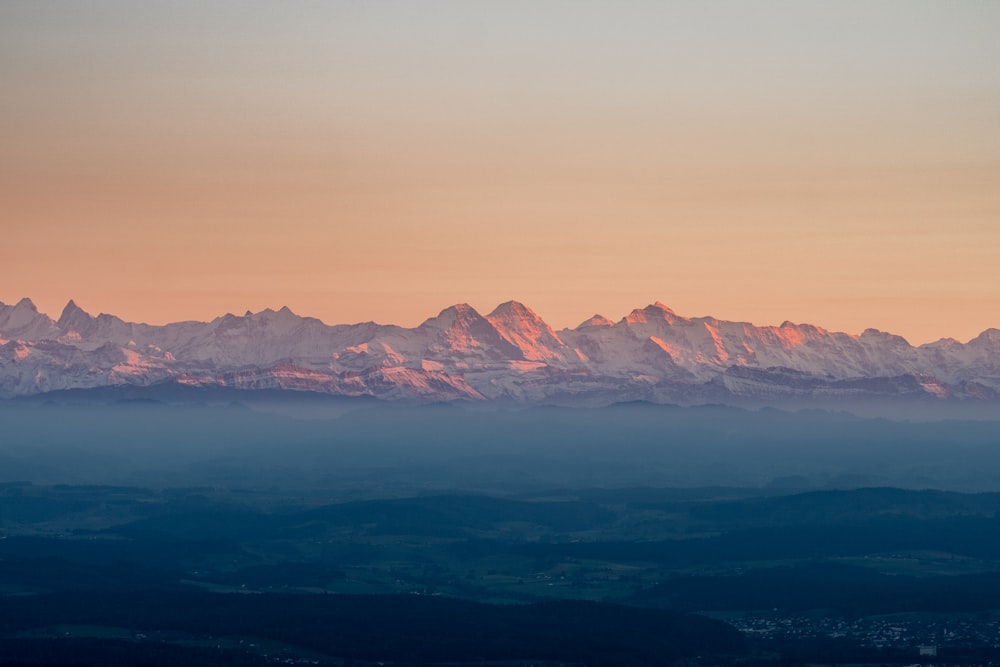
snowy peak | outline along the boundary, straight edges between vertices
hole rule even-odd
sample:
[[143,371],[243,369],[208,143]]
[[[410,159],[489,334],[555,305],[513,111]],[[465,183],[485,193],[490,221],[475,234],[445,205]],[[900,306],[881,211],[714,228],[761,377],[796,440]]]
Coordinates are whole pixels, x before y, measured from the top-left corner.
[[594,314],[593,316],[579,324],[575,329],[576,331],[590,327],[606,327],[613,326],[614,322],[600,314]]
[[444,330],[454,327],[467,327],[483,318],[474,308],[467,304],[461,303],[445,308],[436,316],[427,319],[419,325],[418,329],[433,330]]
[[535,338],[544,335],[562,344],[555,332],[533,311],[525,305],[515,301],[509,301],[500,305],[486,317],[505,337],[508,333],[518,332]]
[[26,311],[37,314],[38,312],[37,308],[34,303],[30,298],[24,297],[17,302],[13,307],[15,311],[21,312]]
[[623,318],[622,323],[628,325],[654,323],[664,322],[669,325],[673,325],[677,322],[685,319],[676,315],[672,309],[658,301],[653,304],[649,305],[642,309],[635,309],[630,314]]
[[484,318],[473,307],[466,303],[460,303],[448,307],[442,310],[437,316],[427,319],[421,326],[426,326],[438,328],[446,328],[462,322],[475,322]]
[[79,331],[79,329],[86,326],[93,320],[92,316],[81,308],[71,299],[66,305],[57,321],[57,325],[64,330],[74,329]]
[[253,313],[247,310],[247,317],[256,317],[279,318],[288,319],[290,318],[301,319],[301,317],[297,315],[287,306],[283,306],[277,310],[270,308],[266,308],[257,313]]
[[0,303],[0,339],[19,339],[34,340],[51,338],[57,335],[55,324],[47,315],[39,313],[34,303],[29,298],[23,298],[14,305],[10,306]]
[[881,331],[874,328],[868,328],[860,335],[859,340],[863,342],[875,342],[885,344],[891,344],[900,347],[911,347],[907,340],[901,336]]
[[487,317],[488,319],[501,318],[511,319],[528,320],[540,322],[542,320],[529,307],[518,301],[511,300],[498,305]]
[[969,344],[997,346],[1000,342],[1000,329],[990,328],[985,330],[978,336],[971,340]]
[[563,358],[566,351],[564,343],[555,331],[527,306],[515,301],[509,301],[497,307],[487,318],[487,319],[506,341],[518,348],[525,359],[535,361],[554,360]]
[[428,347],[429,356],[435,359],[452,354],[462,357],[467,356],[481,357],[494,360],[519,359],[523,358],[519,350],[502,336],[488,319],[484,317],[468,304],[462,303],[446,308],[436,317],[428,319],[417,328],[418,331],[430,334],[433,338]]
[[459,337],[474,335],[473,332],[482,332],[493,327],[486,319],[468,304],[463,303],[451,306],[441,311],[437,316],[429,318],[419,325],[418,330],[433,332],[445,332],[449,335]]
[[255,322],[262,322],[278,324],[288,326],[292,326],[305,320],[291,311],[287,306],[284,306],[277,311],[270,308],[265,309],[257,313],[251,313],[245,318]]
[[78,306],[74,301],[70,299],[56,324],[60,332],[59,340],[80,346],[88,350],[92,350],[104,343],[114,343],[121,346],[136,337],[135,329],[138,325],[127,323],[115,316],[102,313],[95,317],[91,315]]

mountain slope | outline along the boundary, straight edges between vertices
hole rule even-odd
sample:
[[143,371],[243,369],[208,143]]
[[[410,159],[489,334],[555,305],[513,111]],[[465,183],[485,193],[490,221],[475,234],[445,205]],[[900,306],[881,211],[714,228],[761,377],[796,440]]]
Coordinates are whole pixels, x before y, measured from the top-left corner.
[[778,326],[762,326],[707,317],[687,318],[658,302],[631,312],[616,323],[597,314],[573,329],[555,331],[526,305],[509,300],[484,317],[468,304],[453,305],[413,328],[367,323],[331,326],[284,308],[238,315],[228,314],[207,322],[181,322],[158,326],[128,322],[107,313],[92,316],[71,300],[56,321],[41,313],[28,298],[12,306],[0,303],[0,397],[7,398],[61,389],[169,382],[184,384],[276,389],[399,398],[537,401],[594,404],[631,400],[690,403],[734,401],[750,397],[763,403],[836,398],[891,397],[913,399],[996,401],[1000,392],[1000,330],[990,329],[965,344],[949,338],[915,348],[901,337],[871,329],[857,335],[829,331],[813,325],[786,322]]

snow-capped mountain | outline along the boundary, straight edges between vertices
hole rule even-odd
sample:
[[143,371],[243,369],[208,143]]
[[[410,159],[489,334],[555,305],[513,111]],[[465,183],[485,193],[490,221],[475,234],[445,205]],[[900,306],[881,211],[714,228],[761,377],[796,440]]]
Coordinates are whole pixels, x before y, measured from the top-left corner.
[[13,305],[0,304],[0,397],[9,398],[61,389],[170,383],[256,389],[263,388],[396,398],[539,401],[596,403],[638,399],[665,402],[718,402],[750,397],[764,403],[795,399],[883,397],[1000,400],[1000,330],[990,329],[965,344],[949,339],[914,347],[901,337],[871,329],[857,335],[829,331],[813,325],[786,322],[778,326],[761,326],[706,317],[686,318],[659,302],[633,311],[616,322],[597,314],[573,329],[555,331],[527,306],[511,300],[484,316],[465,303],[452,306],[414,328],[368,323],[331,326],[285,309],[218,317],[210,322],[181,322],[160,326],[131,323],[109,314],[91,315],[70,300],[57,321],[40,312],[28,298]]

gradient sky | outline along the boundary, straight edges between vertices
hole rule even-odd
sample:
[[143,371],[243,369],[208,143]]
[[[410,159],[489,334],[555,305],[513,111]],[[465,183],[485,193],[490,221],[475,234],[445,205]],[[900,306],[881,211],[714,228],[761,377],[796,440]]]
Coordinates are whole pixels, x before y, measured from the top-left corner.
[[59,2],[5,0],[0,15],[0,302],[28,296],[55,317],[70,297],[89,310],[155,323],[282,306],[334,323],[369,320],[413,325],[452,303],[467,302],[485,313],[509,298],[525,302],[556,328],[576,324],[596,312],[614,318],[659,299],[681,313],[774,324],[786,319],[857,333],[870,325],[923,343],[946,335],[965,340],[1000,322],[1000,3],[979,0],[827,2],[246,2]]

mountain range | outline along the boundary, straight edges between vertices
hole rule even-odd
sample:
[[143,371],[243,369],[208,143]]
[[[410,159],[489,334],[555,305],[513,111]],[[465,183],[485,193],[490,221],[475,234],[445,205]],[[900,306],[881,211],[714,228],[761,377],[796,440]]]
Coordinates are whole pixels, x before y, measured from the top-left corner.
[[484,316],[465,303],[452,306],[414,328],[369,323],[332,325],[282,309],[219,317],[209,322],[180,322],[159,326],[127,322],[111,314],[90,315],[71,300],[56,321],[39,311],[29,298],[12,305],[0,303],[0,399],[64,390],[117,386],[176,386],[290,390],[389,399],[456,400],[595,405],[634,400],[684,404],[717,403],[768,405],[885,399],[960,401],[988,404],[1000,401],[1000,329],[989,329],[965,344],[951,338],[913,347],[904,338],[870,328],[859,335],[833,332],[808,324],[761,326],[706,317],[685,318],[659,302],[637,309],[615,322],[597,314],[573,329],[554,330],[525,305],[510,300]]

